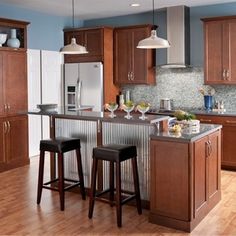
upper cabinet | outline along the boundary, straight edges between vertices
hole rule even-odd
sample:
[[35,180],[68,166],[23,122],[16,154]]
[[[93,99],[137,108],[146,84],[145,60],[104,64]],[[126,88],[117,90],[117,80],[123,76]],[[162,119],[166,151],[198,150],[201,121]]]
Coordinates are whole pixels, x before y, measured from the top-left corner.
[[88,52],[87,54],[64,55],[64,59],[65,63],[70,63],[91,62],[103,62],[103,87],[104,91],[103,98],[104,96],[103,103],[116,102],[116,96],[119,92],[117,87],[113,84],[113,28],[107,27],[99,27],[97,28],[83,28],[64,30],[64,37],[65,45],[70,43],[72,37],[75,37],[78,44],[85,46]]
[[204,28],[205,50],[205,84],[236,84],[236,66],[235,68],[236,60],[236,16],[232,16],[228,17],[219,17],[202,19],[204,23]]
[[[28,26],[29,22],[15,20],[3,18],[0,18],[0,33],[8,34],[7,35],[7,39],[5,43],[4,42],[1,48],[0,46],[0,50],[26,50],[27,48],[27,24]],[[12,29],[13,31],[14,29],[16,38],[19,40],[19,47],[12,47],[7,45],[7,40],[11,38],[15,35],[12,35]]]
[[104,59],[104,32],[106,35],[106,29],[104,28],[94,28],[90,29],[86,28],[78,28],[80,29],[66,30],[65,29],[64,37],[64,41],[65,45],[70,44],[72,36],[73,37],[77,38],[76,39],[77,44],[85,46],[88,52],[87,54],[67,55],[65,55],[65,62],[86,62],[103,61]]
[[149,50],[136,48],[139,41],[150,36],[151,32],[151,25],[140,25],[136,26],[123,27],[115,28],[114,33],[114,82],[117,84],[155,84],[155,72],[154,68],[155,64],[155,50],[147,49]]

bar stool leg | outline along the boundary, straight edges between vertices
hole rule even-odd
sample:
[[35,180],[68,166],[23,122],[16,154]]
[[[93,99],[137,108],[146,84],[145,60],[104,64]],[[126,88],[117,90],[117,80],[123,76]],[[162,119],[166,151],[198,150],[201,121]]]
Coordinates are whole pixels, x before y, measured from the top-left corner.
[[137,206],[138,214],[142,214],[141,200],[140,195],[139,183],[139,179],[137,165],[137,157],[133,157],[132,160],[133,177],[134,183],[135,192],[136,198],[136,202]]
[[86,195],[85,191],[84,184],[83,172],[82,167],[81,154],[80,149],[76,149],[77,163],[78,168],[78,172],[80,184],[80,189],[83,201],[84,200],[86,199]]
[[91,219],[93,215],[94,205],[96,189],[96,178],[97,170],[98,160],[95,158],[93,158],[92,171],[91,187],[90,192],[89,210],[89,215],[87,216]]
[[38,182],[38,187],[37,200],[37,204],[40,204],[41,200],[42,190],[43,186],[43,182],[44,168],[44,161],[45,153],[44,151],[40,151],[39,166]]
[[62,153],[58,153],[58,176],[59,182],[58,186],[60,199],[60,208],[62,212],[64,209],[64,172],[63,165],[64,167],[63,163],[64,159],[63,161],[63,155]]
[[114,204],[114,162],[110,161],[110,169],[109,176],[110,174],[109,180],[110,194],[109,198],[110,196],[109,200],[110,198],[110,205],[113,206]]
[[116,202],[117,218],[117,226],[120,227],[122,226],[122,216],[121,199],[121,171],[120,166],[121,168],[121,164],[120,162],[116,162]]

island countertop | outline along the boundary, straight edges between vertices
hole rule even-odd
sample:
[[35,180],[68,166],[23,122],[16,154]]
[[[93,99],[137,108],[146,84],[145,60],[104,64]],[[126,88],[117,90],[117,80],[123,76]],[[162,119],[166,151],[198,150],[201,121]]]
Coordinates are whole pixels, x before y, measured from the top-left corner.
[[169,119],[169,116],[157,115],[152,115],[146,114],[147,119],[143,120],[140,119],[141,114],[139,113],[131,113],[132,117],[131,119],[126,119],[124,116],[127,114],[123,112],[115,112],[116,117],[112,118],[109,116],[111,112],[98,112],[79,110],[71,110],[66,107],[59,107],[57,110],[53,111],[42,111],[38,109],[32,110],[30,110],[26,112],[25,113],[33,115],[40,115],[51,116],[55,118],[72,119],[86,120],[95,121],[100,121],[116,123],[121,123],[146,124],[154,124],[159,122],[164,121]]
[[184,142],[192,142],[218,130],[222,128],[222,126],[221,125],[205,124],[200,124],[200,127],[198,131],[192,131],[189,129],[184,129],[180,132],[176,133],[175,132],[163,131],[158,131],[154,134],[150,135],[151,139],[168,140]]

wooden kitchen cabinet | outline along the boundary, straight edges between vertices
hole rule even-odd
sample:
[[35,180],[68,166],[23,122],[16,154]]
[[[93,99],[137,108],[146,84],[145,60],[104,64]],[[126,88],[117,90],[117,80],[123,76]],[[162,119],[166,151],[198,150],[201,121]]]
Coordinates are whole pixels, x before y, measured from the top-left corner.
[[194,150],[193,152],[194,154],[194,218],[204,215],[207,209],[211,204],[211,207],[218,201],[220,189],[220,166],[221,158],[220,160],[221,154],[221,139],[220,134],[217,132],[210,135],[200,139],[195,142],[193,146]]
[[1,145],[0,152],[1,156],[0,161],[0,172],[24,165],[29,164],[28,151],[28,120],[27,116],[23,115],[19,115],[14,117],[2,118],[0,120],[0,127],[1,125],[0,132],[1,137],[0,140]]
[[235,42],[236,34],[236,16],[221,17],[209,18],[202,19],[204,22],[204,28],[205,50],[205,84],[236,84],[236,70],[235,66],[236,60],[236,40]]
[[221,138],[221,132],[219,130],[196,140],[192,142],[188,141],[176,141],[157,139],[151,139],[151,158],[150,171],[151,175],[150,184],[150,211],[149,220],[150,222],[191,232],[193,229],[219,201],[221,197],[220,184]]
[[152,26],[150,25],[139,25],[137,26],[132,26],[115,28],[114,33],[114,82],[117,84],[155,84],[155,72],[154,68],[155,64],[155,50],[148,50],[140,49],[136,48],[139,41],[149,36],[151,32]]
[[29,163],[28,152],[28,120],[27,116],[19,115],[19,111],[27,111],[27,56],[26,52],[27,46],[27,28],[28,22],[26,22],[0,18],[0,30],[9,34],[11,28],[15,28],[17,32],[17,37],[20,41],[20,48],[15,48],[7,47],[5,43],[0,49],[0,138],[0,172],[25,165]]
[[0,50],[0,91],[1,95],[0,102],[0,114],[5,115],[16,114],[20,111],[27,109],[27,72],[26,65],[27,61],[26,56],[26,52],[22,51],[8,51]]
[[219,124],[223,126],[222,131],[222,157],[221,164],[223,169],[225,169],[236,170],[236,146],[234,140],[235,140],[236,130],[236,117],[232,116],[228,116],[218,115],[220,116],[214,115],[197,115],[197,119],[198,119],[203,123],[215,124]]
[[72,36],[76,38],[77,45],[78,44],[85,46],[88,52],[87,54],[67,55],[65,55],[65,62],[86,62],[103,61],[103,49],[104,45],[103,41],[104,33],[104,28],[91,28],[93,29],[84,28],[86,29],[81,28],[70,31],[65,30],[64,37],[64,41],[65,45],[70,44]]
[[74,36],[79,44],[85,45],[88,51],[88,54],[66,55],[65,54],[64,59],[65,63],[69,63],[92,62],[103,62],[103,89],[104,93],[103,95],[104,99],[103,103],[116,102],[116,97],[119,93],[119,89],[113,82],[113,28],[107,27],[100,27],[98,28],[89,28],[67,29],[64,30],[64,40],[65,44],[70,43],[72,37]]

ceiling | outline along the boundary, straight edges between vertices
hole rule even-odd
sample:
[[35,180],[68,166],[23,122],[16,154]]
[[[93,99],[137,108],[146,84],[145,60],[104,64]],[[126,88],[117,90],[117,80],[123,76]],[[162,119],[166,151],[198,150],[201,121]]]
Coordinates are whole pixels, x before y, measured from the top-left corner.
[[[82,20],[108,17],[124,15],[150,11],[152,8],[152,0],[75,0],[75,15]],[[49,14],[53,15],[66,16],[72,16],[72,5],[71,0],[7,0],[0,0],[0,3],[28,9]],[[235,0],[155,0],[155,7],[156,9],[179,5],[194,6],[207,5],[223,3],[235,2]],[[139,3],[142,5],[139,7],[132,7],[128,6],[132,3]]]

